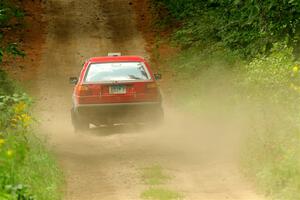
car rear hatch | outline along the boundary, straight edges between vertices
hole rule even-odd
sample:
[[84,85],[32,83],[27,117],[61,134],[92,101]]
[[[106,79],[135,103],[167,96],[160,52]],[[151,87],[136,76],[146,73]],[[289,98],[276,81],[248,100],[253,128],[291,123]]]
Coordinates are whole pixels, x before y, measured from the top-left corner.
[[112,83],[92,84],[88,84],[82,85],[80,89],[82,92],[77,93],[78,99],[78,104],[95,104],[116,103],[120,103],[143,102],[160,102],[160,94],[157,85],[154,81],[144,81],[142,82],[116,82]]

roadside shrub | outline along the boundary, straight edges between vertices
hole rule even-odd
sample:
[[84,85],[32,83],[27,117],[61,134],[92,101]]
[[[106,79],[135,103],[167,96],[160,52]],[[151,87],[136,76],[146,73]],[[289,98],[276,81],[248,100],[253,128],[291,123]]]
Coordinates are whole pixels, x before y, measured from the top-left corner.
[[[46,146],[42,140],[35,136],[33,128],[34,120],[32,117],[30,108],[32,103],[31,99],[21,90],[13,80],[9,79],[4,71],[0,68],[0,200],[57,200],[61,199],[62,174],[58,168],[54,158],[45,147]],[[5,37],[5,35],[13,36],[21,26],[24,13],[18,6],[21,1],[4,0],[0,0],[0,65],[5,55],[9,59],[16,56],[25,56],[25,53],[19,49],[19,45],[13,41],[7,41],[10,39]]]
[[5,95],[13,95],[14,91],[15,93],[16,88],[15,83],[7,77],[7,75],[4,71],[0,69],[0,96]]
[[277,43],[271,51],[271,54],[267,56],[259,56],[246,66],[245,78],[241,85],[245,93],[243,95],[252,108],[248,139],[244,148],[243,162],[246,173],[256,181],[260,189],[275,199],[289,200],[300,199],[300,125],[299,107],[300,97],[300,75],[299,67],[293,55],[293,49],[284,44]]
[[0,63],[3,59],[3,56],[6,54],[16,56],[25,56],[25,53],[21,50],[20,49],[18,45],[15,41],[4,41],[5,33],[6,35],[9,31],[12,35],[16,31],[15,28],[17,26],[21,23],[25,14],[24,13],[16,4],[16,3],[10,0],[1,0],[0,3]]
[[246,72],[244,78],[243,83],[249,96],[254,97],[254,96],[261,99],[262,97],[266,98],[274,103],[277,102],[281,104],[287,102],[289,107],[291,104],[295,104],[298,97],[297,88],[300,84],[299,75],[299,66],[296,62],[293,53],[293,48],[289,47],[283,43],[276,43],[272,49],[269,55],[259,55],[247,65],[245,67]]
[[273,44],[284,39],[290,44],[295,46],[300,36],[299,30],[300,24],[300,2],[295,0],[287,1],[279,1],[275,0],[267,1],[247,0],[243,1],[239,0],[213,0],[209,1],[199,0],[153,0],[157,6],[162,4],[168,9],[171,16],[183,25],[175,31],[175,39],[186,48],[193,46],[198,46],[208,42],[221,42],[223,46],[239,53],[245,57],[254,57],[259,53],[264,53],[269,52]]
[[242,61],[238,55],[219,46],[211,46],[205,49],[191,48],[182,52],[167,63],[173,67],[177,83],[174,92],[174,101],[180,108],[210,118],[209,114],[216,114],[219,118],[224,114],[225,118],[241,118],[247,122],[242,125],[246,137],[242,146],[241,155],[242,168],[246,175],[257,183],[257,188],[274,199],[283,200],[291,200],[300,199],[300,112],[300,66],[293,54],[293,49],[284,42],[274,44],[268,55],[260,54],[249,63]]
[[293,53],[299,52],[300,32],[300,2],[295,0],[286,1],[228,0],[213,0],[209,1],[197,0],[153,0],[154,5],[168,9],[167,17],[175,19],[173,39],[182,47],[182,52],[168,64],[172,65],[176,76],[176,81],[181,81],[175,90],[174,100],[178,105],[198,114],[206,109],[209,114],[216,112],[218,116],[225,110],[225,116],[228,117],[236,111],[237,115],[232,117],[244,117],[248,123],[245,128],[245,134],[247,138],[244,143],[241,158],[245,173],[256,182],[259,189],[273,199],[284,200],[291,200],[300,199],[300,64]]
[[[174,76],[174,80],[173,81],[177,83],[175,87],[171,89],[172,95],[172,100],[178,107],[191,112],[205,115],[209,113],[213,114],[212,109],[218,113],[222,107],[224,112],[227,112],[224,105],[230,104],[234,104],[234,92],[236,91],[235,80],[240,74],[239,70],[241,65],[244,63],[238,55],[221,46],[213,45],[208,48],[192,48],[182,51],[180,54],[173,57],[167,61],[162,65],[169,65],[173,72]],[[222,104],[220,101],[222,98]]]
[[0,139],[0,175],[1,179],[0,189],[0,193],[4,199],[34,199],[31,195],[27,193],[26,186],[16,183],[16,174],[15,172],[17,168],[21,167],[28,152],[29,147],[27,142],[28,132],[32,119],[28,109],[29,98],[25,95],[16,95],[11,96],[0,96],[0,128],[1,132]]
[[[32,125],[34,122],[30,111],[31,99],[25,94],[15,94],[11,96],[0,96],[0,200],[33,200],[35,199],[56,200],[60,199],[59,187],[61,186],[61,174],[54,160],[43,146],[44,144],[33,134]],[[50,177],[45,178],[46,174]]]

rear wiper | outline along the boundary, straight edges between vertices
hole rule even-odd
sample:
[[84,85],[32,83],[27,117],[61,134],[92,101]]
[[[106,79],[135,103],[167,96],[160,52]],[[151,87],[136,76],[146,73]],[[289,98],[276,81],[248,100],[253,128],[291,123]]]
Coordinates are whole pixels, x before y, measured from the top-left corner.
[[132,79],[136,80],[140,80],[142,79],[134,75],[129,75],[129,78]]

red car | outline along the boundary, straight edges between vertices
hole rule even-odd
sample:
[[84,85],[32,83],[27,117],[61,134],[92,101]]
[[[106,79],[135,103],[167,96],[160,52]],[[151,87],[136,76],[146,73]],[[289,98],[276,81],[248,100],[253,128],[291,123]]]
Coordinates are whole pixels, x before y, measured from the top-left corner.
[[108,125],[113,125],[119,123],[142,123],[153,122],[158,123],[162,121],[163,117],[162,99],[160,91],[156,81],[161,78],[160,74],[153,74],[149,65],[144,58],[136,56],[121,56],[118,54],[110,54],[106,57],[97,57],[87,60],[82,69],[79,79],[76,77],[71,77],[70,82],[76,85],[73,94],[73,107],[71,111],[72,121],[74,127],[77,131],[89,129],[91,123],[95,126]]

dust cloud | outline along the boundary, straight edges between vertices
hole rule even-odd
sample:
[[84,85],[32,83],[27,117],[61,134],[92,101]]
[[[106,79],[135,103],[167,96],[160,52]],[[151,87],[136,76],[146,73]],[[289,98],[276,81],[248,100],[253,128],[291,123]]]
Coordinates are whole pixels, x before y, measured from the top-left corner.
[[[116,126],[112,128],[96,128],[86,133],[75,133],[71,124],[70,110],[72,106],[71,99],[73,86],[68,84],[68,77],[78,75],[84,60],[94,56],[107,55],[107,52],[121,52],[127,55],[140,55],[148,57],[145,48],[146,44],[143,38],[136,28],[134,11],[128,2],[124,0],[85,0],[81,1],[67,0],[49,0],[46,5],[47,37],[41,62],[32,89],[35,95],[37,103],[35,110],[40,123],[40,132],[48,137],[50,145],[57,157],[66,177],[66,199],[75,200],[83,200],[116,199],[129,200],[140,199],[140,195],[144,188],[140,181],[138,171],[141,167],[158,164],[175,176],[170,184],[185,195],[185,199],[203,199],[215,200],[236,199],[253,200],[260,199],[241,176],[236,163],[241,142],[243,126],[237,126],[237,118],[218,114],[193,116],[189,111],[181,111],[173,105],[168,103],[164,104],[165,114],[165,123],[160,127],[156,127],[144,125],[134,125]],[[203,106],[200,108],[218,108],[217,103],[216,106]],[[217,99],[220,105],[221,100]]]

